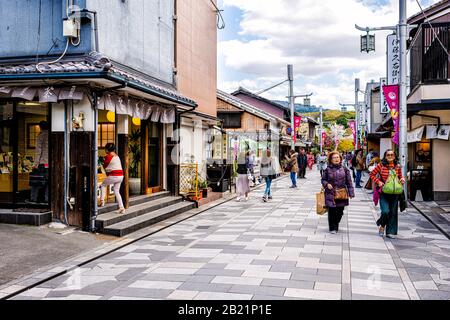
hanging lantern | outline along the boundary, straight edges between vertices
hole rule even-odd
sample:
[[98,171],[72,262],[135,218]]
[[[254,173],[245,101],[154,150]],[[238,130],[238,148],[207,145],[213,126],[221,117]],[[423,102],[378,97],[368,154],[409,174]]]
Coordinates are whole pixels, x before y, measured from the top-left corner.
[[110,122],[114,123],[115,121],[115,113],[112,111],[108,111],[106,115],[107,120]]
[[142,119],[138,118],[133,117],[132,119],[132,123],[136,126],[140,126],[141,124],[141,120]]

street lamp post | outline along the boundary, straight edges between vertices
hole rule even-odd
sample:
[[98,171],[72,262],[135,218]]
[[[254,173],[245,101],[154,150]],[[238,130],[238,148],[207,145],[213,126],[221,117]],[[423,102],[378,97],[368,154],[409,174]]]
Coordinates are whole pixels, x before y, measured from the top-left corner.
[[355,114],[356,126],[356,131],[357,133],[355,137],[355,149],[356,151],[359,147],[360,123],[360,114],[359,116],[360,111],[359,108],[360,108],[358,100],[358,95],[360,88],[360,82],[359,78],[355,78],[355,110],[356,116]]

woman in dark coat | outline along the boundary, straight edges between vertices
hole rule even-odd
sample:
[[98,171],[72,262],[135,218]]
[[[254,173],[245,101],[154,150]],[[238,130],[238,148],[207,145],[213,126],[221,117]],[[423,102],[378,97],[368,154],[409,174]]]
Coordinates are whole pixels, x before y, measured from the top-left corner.
[[335,188],[346,188],[349,196],[352,199],[355,195],[351,175],[349,169],[342,165],[343,158],[339,152],[335,151],[328,154],[328,165],[324,172],[321,182],[323,187],[325,188],[325,204],[328,209],[328,215],[329,229],[332,234],[337,233],[342,216],[343,216],[344,208],[349,205],[349,200],[335,200]]

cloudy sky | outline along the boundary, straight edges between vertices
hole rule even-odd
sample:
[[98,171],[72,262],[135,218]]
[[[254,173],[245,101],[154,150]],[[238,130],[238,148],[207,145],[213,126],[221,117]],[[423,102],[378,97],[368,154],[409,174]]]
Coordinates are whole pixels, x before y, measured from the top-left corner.
[[[352,103],[354,99],[354,78],[359,76],[363,89],[367,81],[373,80],[377,81],[386,74],[385,41],[388,32],[376,32],[376,53],[360,53],[359,42],[361,33],[354,28],[355,23],[361,26],[378,26],[395,25],[398,21],[398,0],[219,0],[219,5],[224,11],[226,29],[219,30],[218,59],[218,88],[230,93],[240,86],[256,92],[286,79],[286,64],[294,64],[295,94],[315,93],[310,102],[315,105],[322,105],[327,108],[337,108],[340,103]],[[285,84],[264,94],[266,98],[286,100],[289,85]],[[420,11],[415,0],[408,0],[408,17]],[[437,0],[420,0],[424,8],[439,1]]]

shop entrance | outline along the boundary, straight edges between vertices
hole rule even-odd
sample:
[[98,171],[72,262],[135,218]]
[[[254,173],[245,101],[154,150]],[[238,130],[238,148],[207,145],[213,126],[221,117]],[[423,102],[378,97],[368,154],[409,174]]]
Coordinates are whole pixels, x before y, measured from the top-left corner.
[[432,147],[431,140],[423,139],[419,142],[415,142],[413,145],[413,156],[409,163],[411,164],[409,173],[410,177],[410,200],[416,200],[417,191],[420,190],[424,201],[433,201],[432,164]]
[[147,174],[146,178],[147,184],[147,193],[152,193],[162,191],[163,189],[162,165],[163,161],[162,156],[162,142],[163,134],[162,136],[163,125],[160,123],[149,122],[147,126],[147,136],[148,146],[147,153],[148,157],[147,162]]
[[0,207],[37,207],[48,208],[50,201],[49,185],[50,179],[49,155],[51,154],[51,147],[49,143],[49,105],[35,102],[26,102],[14,101],[0,102]]

